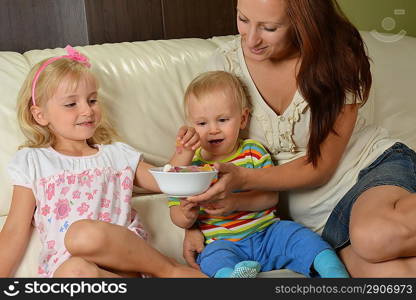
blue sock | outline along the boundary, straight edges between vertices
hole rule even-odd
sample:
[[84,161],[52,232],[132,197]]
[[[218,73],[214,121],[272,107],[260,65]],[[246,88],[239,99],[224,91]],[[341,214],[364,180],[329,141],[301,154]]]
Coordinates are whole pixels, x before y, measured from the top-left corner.
[[260,272],[261,266],[258,262],[254,261],[242,261],[235,265],[234,269],[228,268],[226,267],[221,269],[217,271],[214,277],[215,278],[256,278],[258,273]]
[[319,253],[315,258],[313,264],[314,269],[317,271],[322,278],[349,278],[349,275],[343,264],[335,252],[331,249],[326,249]]
[[234,269],[226,267],[225,267],[223,268],[222,268],[215,273],[214,278],[231,278],[231,275],[234,270]]

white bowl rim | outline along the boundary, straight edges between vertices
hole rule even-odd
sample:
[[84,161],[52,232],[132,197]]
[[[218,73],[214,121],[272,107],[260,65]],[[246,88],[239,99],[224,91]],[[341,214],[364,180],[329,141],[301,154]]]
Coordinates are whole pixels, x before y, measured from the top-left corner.
[[149,169],[149,171],[153,173],[162,173],[179,174],[189,174],[206,173],[218,173],[218,171],[216,170],[208,171],[186,172],[169,172],[163,171],[163,167],[154,167]]

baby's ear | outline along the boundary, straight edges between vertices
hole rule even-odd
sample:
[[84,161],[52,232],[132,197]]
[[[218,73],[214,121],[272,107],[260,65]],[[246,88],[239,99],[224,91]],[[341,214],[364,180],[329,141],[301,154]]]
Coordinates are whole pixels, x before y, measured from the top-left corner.
[[31,112],[33,117],[38,124],[42,126],[47,126],[49,123],[46,119],[43,112],[42,108],[38,107],[40,106],[33,105],[30,109]]
[[248,122],[249,118],[249,114],[250,110],[248,108],[244,108],[241,115],[241,120],[240,129],[244,129],[246,126]]

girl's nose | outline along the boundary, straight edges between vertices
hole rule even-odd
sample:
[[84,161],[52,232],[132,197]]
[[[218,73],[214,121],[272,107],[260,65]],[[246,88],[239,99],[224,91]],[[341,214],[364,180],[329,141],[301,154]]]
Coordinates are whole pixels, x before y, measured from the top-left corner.
[[93,114],[93,110],[90,104],[88,103],[84,103],[81,108],[81,114],[84,115],[89,116]]

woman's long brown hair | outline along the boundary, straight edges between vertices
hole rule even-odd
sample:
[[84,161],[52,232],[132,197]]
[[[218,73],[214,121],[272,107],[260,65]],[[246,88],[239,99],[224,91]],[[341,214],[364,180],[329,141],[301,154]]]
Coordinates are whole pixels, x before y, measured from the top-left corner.
[[370,70],[370,64],[365,45],[358,31],[346,18],[335,0],[287,0],[287,12],[291,22],[294,46],[299,49],[302,60],[297,79],[297,83],[301,93],[308,103],[311,110],[311,127],[308,148],[308,161],[316,167],[321,154],[320,147],[331,131],[335,133],[334,124],[346,101],[347,97],[352,98],[355,103],[360,98],[362,106],[368,98],[372,82],[372,78]]

